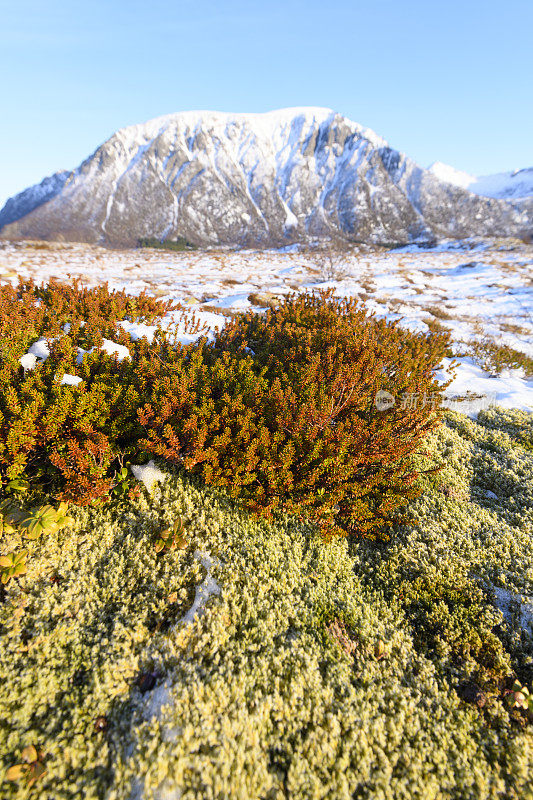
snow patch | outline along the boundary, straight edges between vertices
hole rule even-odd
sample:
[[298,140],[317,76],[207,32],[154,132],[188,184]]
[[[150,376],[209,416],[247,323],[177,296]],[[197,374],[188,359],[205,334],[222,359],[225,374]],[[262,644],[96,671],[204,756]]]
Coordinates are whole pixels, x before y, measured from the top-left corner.
[[81,383],[83,379],[79,377],[69,374],[65,373],[60,381],[60,385],[64,385],[77,386]]
[[35,357],[44,361],[50,356],[50,352],[47,340],[43,337],[38,340],[30,347],[28,352],[34,355]]
[[194,555],[201,563],[207,572],[206,576],[203,582],[196,587],[195,599],[192,606],[181,619],[180,623],[186,625],[194,621],[195,617],[201,615],[208,600],[211,595],[220,595],[221,590],[217,583],[212,576],[212,569],[214,565],[218,565],[218,560],[211,557],[209,553],[196,550]]
[[28,370],[33,370],[37,362],[37,358],[35,354],[28,352],[19,358],[19,362],[22,366],[25,372]]
[[151,460],[143,465],[130,465],[131,470],[135,477],[144,484],[150,493],[155,482],[164,482],[166,479],[166,474],[157,467],[153,460]]
[[[533,408],[533,380],[526,380],[522,377],[523,373],[519,370],[507,370],[498,375],[489,375],[469,357],[454,359],[458,366],[456,376],[446,391],[446,399],[444,406],[476,418],[478,412],[491,406],[496,405],[507,408],[516,408],[531,412]],[[443,367],[437,374],[437,379],[443,383],[450,378],[449,370],[453,359],[444,358]]]
[[130,358],[130,353],[128,348],[122,345],[117,344],[109,340],[104,338],[101,347],[92,347],[89,351],[79,347],[77,348],[78,352],[77,359],[76,357],[77,364],[81,364],[84,356],[98,350],[102,350],[108,354],[111,355],[117,354],[119,362],[126,358]]
[[[34,369],[37,364],[42,364],[49,357],[50,353],[48,342],[46,338],[42,337],[31,345],[27,353],[22,356],[19,360],[25,371]],[[55,339],[51,339],[53,342]]]
[[130,353],[127,347],[115,343],[109,340],[104,338],[101,349],[111,355],[117,354],[119,362],[126,358],[130,358]]

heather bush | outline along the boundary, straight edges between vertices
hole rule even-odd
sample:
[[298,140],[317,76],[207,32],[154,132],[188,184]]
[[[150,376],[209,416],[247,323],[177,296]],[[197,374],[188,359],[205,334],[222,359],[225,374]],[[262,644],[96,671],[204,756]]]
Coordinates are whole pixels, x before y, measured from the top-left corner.
[[[240,354],[252,349],[254,370],[267,380],[269,389],[263,410],[269,433],[262,432],[261,443],[247,451],[247,482],[253,477],[249,492],[249,507],[257,511],[279,507],[293,514],[302,508],[326,530],[371,535],[390,523],[398,508],[417,493],[417,472],[410,459],[423,437],[437,424],[443,387],[437,383],[435,372],[449,345],[448,334],[417,334],[403,329],[396,323],[377,319],[356,301],[335,298],[333,289],[312,294],[288,297],[281,306],[262,315],[249,313],[228,323],[215,340],[214,352]],[[377,401],[382,393],[395,399],[393,405],[383,410]],[[258,458],[268,456],[274,464],[265,470]],[[220,470],[217,485],[229,485]]]
[[533,377],[533,358],[525,353],[515,349],[505,344],[499,344],[488,337],[479,342],[475,341],[469,343],[469,349],[475,361],[486,371],[498,374],[505,370],[514,369],[522,369],[525,377],[529,378]]
[[[337,300],[329,290],[313,294],[290,297],[265,315],[250,313],[230,321],[209,346],[200,344],[186,364],[173,365],[177,372],[153,382],[154,400],[138,413],[147,433],[142,445],[163,458],[199,473],[208,484],[226,488],[233,497],[238,497],[252,513],[270,518],[278,511],[306,517],[318,523],[325,534],[386,535],[386,529],[408,499],[417,495],[417,473],[410,460],[423,436],[437,424],[441,390],[434,373],[448,345],[447,334],[425,335],[402,330],[397,324],[378,320],[352,301]],[[396,405],[384,411],[375,404],[379,392],[395,393]],[[400,400],[413,397],[419,401],[409,404]]]
[[[419,472],[411,460],[422,438],[438,423],[441,389],[434,374],[448,345],[448,334],[418,334],[376,318],[355,302],[335,299],[331,291],[290,297],[265,315],[252,313],[236,317],[210,341],[203,335],[193,344],[182,346],[169,330],[157,329],[151,342],[145,337],[134,342],[119,324],[120,319],[141,317],[157,322],[171,307],[145,297],[129,298],[123,294],[51,284],[47,289],[30,285],[0,290],[2,324],[7,330],[6,313],[18,314],[18,331],[10,336],[2,362],[2,388],[0,392],[0,477],[38,479],[65,500],[82,504],[108,497],[116,483],[123,483],[123,464],[155,454],[200,476],[206,483],[224,488],[254,514],[270,518],[278,511],[305,517],[319,524],[324,534],[384,535],[406,501],[416,495]],[[19,361],[28,346],[41,336],[48,339],[49,358],[25,370]],[[396,400],[384,409],[375,401],[380,392]],[[81,380],[77,386],[62,385],[64,374]],[[111,352],[116,345],[128,348],[121,361]],[[191,321],[189,330],[201,333],[198,323]]]
[[[136,345],[118,323],[122,320],[135,320],[152,324],[178,308],[170,302],[161,302],[142,294],[135,298],[104,287],[88,289],[76,284],[69,286],[53,281],[47,287],[21,282],[16,290],[7,285],[0,288],[0,481],[3,486],[15,479],[29,479],[32,487],[39,486],[46,492],[59,495],[61,499],[83,504],[108,496],[113,484],[114,466],[131,443],[134,453],[140,430],[136,422],[136,408],[141,401],[135,376],[135,354],[121,362],[101,347],[105,342],[135,350]],[[65,374],[82,380],[78,386],[65,385],[61,382]],[[37,343],[37,355],[26,356],[27,349]],[[197,330],[198,324],[191,318],[189,330]]]

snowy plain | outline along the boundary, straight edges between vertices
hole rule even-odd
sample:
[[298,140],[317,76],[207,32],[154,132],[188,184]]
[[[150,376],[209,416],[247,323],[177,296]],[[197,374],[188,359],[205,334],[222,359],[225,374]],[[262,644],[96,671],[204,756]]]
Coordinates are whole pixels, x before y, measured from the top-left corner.
[[[393,250],[360,245],[340,256],[329,257],[326,252],[289,248],[285,251],[219,250],[176,252],[146,249],[112,250],[92,245],[40,242],[0,242],[0,282],[16,283],[18,276],[41,283],[54,278],[65,281],[77,278],[90,287],[107,281],[110,287],[138,294],[143,290],[162,299],[172,298],[190,308],[211,329],[222,326],[231,312],[264,308],[268,298],[306,290],[333,287],[337,296],[359,297],[371,311],[414,330],[426,331],[437,323],[451,330],[458,362],[456,378],[447,390],[450,405],[471,415],[490,404],[533,411],[533,379],[520,368],[491,374],[465,352],[467,343],[487,338],[533,357],[533,246],[521,242],[500,240],[492,243],[476,241],[448,242],[427,250],[415,245]],[[122,323],[133,338],[151,334],[154,328],[134,322]],[[445,360],[439,378],[446,381],[450,360]],[[183,333],[182,340],[186,344],[196,337]],[[33,348],[29,355],[43,356]]]

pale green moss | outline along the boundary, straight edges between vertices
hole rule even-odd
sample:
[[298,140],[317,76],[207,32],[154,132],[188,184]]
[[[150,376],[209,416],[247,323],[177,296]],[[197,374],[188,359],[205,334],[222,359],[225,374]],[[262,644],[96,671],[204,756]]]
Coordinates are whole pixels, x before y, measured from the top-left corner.
[[[75,531],[64,530],[41,541],[30,558],[28,576],[10,587],[0,613],[2,627],[0,748],[5,768],[17,762],[24,745],[34,744],[44,751],[48,773],[31,792],[45,798],[149,798],[193,800],[352,800],[531,799],[533,732],[510,718],[496,686],[502,675],[518,673],[524,681],[532,681],[531,642],[516,616],[505,619],[495,604],[494,586],[503,586],[516,594],[533,595],[533,459],[515,435],[525,418],[493,411],[476,423],[455,414],[425,445],[421,463],[444,461],[444,470],[425,480],[423,496],[411,506],[413,523],[397,531],[388,546],[338,541],[325,545],[311,527],[285,521],[275,525],[251,522],[222,495],[174,475],[127,512],[78,511]],[[216,556],[213,575],[223,592],[209,600],[206,612],[189,626],[178,625],[206,574],[194,551]],[[188,548],[156,556],[152,523],[170,522],[178,511],[188,523]],[[459,698],[455,687],[466,677],[482,682],[489,701],[483,713]],[[334,618],[342,619],[356,648],[352,657],[326,629]],[[160,673],[155,688],[141,695],[136,679],[144,671]],[[24,790],[4,780],[1,796],[7,799],[25,796]],[[106,716],[108,732],[94,732],[94,719]],[[2,545],[20,545],[14,537]]]

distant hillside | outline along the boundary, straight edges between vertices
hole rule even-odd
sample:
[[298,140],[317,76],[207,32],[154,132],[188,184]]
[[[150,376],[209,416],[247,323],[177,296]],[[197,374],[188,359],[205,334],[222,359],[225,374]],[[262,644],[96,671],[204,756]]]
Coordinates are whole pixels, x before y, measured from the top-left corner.
[[435,162],[430,168],[430,172],[441,181],[463,188],[478,195],[507,200],[518,200],[533,197],[533,167],[517,170],[513,172],[506,172],[477,177],[468,174],[440,162]]
[[518,235],[531,227],[531,205],[480,196],[441,179],[432,171],[424,170],[371,131],[326,108],[285,109],[265,114],[233,114],[204,111],[178,113],[120,130],[71,173],[61,172],[9,200],[0,213],[0,232],[3,237],[61,239],[131,247],[141,238],[177,239],[181,237],[197,245],[277,246],[339,235],[358,241],[396,244],[450,237]]

